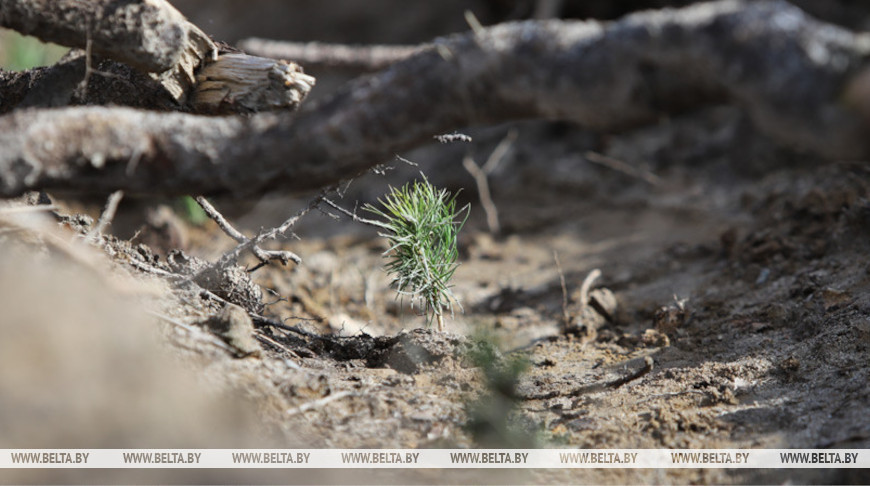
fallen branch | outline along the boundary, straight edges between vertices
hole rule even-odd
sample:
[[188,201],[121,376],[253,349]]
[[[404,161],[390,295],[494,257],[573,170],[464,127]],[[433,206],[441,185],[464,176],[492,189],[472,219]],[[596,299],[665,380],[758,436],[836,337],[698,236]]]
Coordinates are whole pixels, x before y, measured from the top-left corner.
[[85,48],[88,40],[92,40],[93,53],[114,59],[146,72],[161,72],[173,68],[180,60],[184,48],[188,42],[188,27],[184,16],[164,0],[127,0],[123,1],[111,0],[3,0],[0,16],[0,26],[12,29],[26,35],[33,35],[45,41],[72,47]]
[[[11,110],[13,101],[25,99],[22,107],[65,105],[71,101],[83,104],[106,103],[139,106],[142,98],[159,98],[167,96],[180,106],[190,103],[188,109],[201,113],[245,113],[275,109],[296,108],[314,84],[314,78],[305,75],[297,64],[230,52],[221,53],[218,45],[164,0],[82,1],[7,0],[0,11],[0,24],[39,38],[72,47],[85,47],[87,51],[85,67],[71,59],[59,65],[12,76],[0,73],[0,91],[12,91],[12,96],[0,103],[0,112]],[[120,79],[120,85],[101,87],[109,94],[97,99],[87,97],[87,91],[77,99],[70,93],[81,78],[78,73],[84,68],[85,87],[92,72],[96,72],[91,66],[92,56],[105,57],[134,68],[139,71],[124,71],[122,67],[110,65],[112,72],[101,71],[105,75]],[[56,101],[47,103],[25,100],[33,89],[36,94]],[[148,108],[166,108],[159,104]],[[145,73],[150,76],[136,76]]]
[[312,71],[327,70],[358,72],[378,71],[407,58],[423,50],[426,46],[397,46],[383,45],[355,46],[314,42],[303,43],[271,40],[258,38],[249,38],[241,41],[237,44],[239,48],[250,54],[276,59],[292,59]]
[[[151,77],[161,85],[176,102],[184,103],[196,83],[194,72],[206,61],[217,60],[218,49],[215,43],[201,30],[186,20],[182,14],[164,0],[91,0],[86,2],[70,0],[5,0],[0,11],[0,25],[16,30],[21,33],[70,47],[88,48],[88,60],[91,54],[111,59],[132,67],[142,73],[151,73]],[[142,85],[131,79],[127,81],[137,86]]]
[[[747,2],[727,0],[680,9],[638,13],[612,23],[547,21],[506,24],[447,38],[378,74],[351,82],[328,100],[304,106],[297,114],[260,114],[247,118],[206,118],[180,114],[156,114],[121,108],[75,108],[16,112],[0,119],[0,195],[12,196],[34,188],[105,192],[121,188],[127,194],[256,193],[269,189],[296,190],[318,188],[359,173],[437,135],[468,125],[532,118],[565,119],[596,130],[617,130],[657,120],[661,115],[729,97],[744,107],[761,130],[782,142],[832,158],[860,157],[870,153],[865,124],[856,108],[846,103],[852,84],[870,60],[870,34],[857,34],[815,20],[781,0]],[[129,159],[139,158],[134,178],[124,174]]]

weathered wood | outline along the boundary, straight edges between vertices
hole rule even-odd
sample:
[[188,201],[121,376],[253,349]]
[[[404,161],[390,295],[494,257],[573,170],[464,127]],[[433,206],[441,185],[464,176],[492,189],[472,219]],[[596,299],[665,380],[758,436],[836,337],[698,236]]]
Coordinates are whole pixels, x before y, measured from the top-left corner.
[[[183,15],[165,0],[2,0],[0,11],[0,25],[48,41],[71,47],[86,48],[90,42],[90,54],[98,58],[108,58],[133,67],[157,80],[177,103],[184,104],[196,81],[194,73],[203,63],[217,59],[218,48],[206,34],[185,19]],[[65,86],[60,89],[68,100],[70,96]],[[9,103],[4,101],[5,109],[10,109]],[[132,99],[130,105],[138,105]],[[132,84],[142,84],[132,80]]]
[[84,51],[75,49],[54,65],[47,67],[40,67],[20,72],[0,71],[0,115],[16,109],[58,107],[73,105],[118,105],[173,112],[179,108],[179,100],[172,97],[164,87],[149,74],[143,73],[125,64],[107,59],[92,59],[94,72],[87,76],[87,63]]
[[[179,114],[159,114],[121,108],[79,108],[21,111],[0,118],[0,194],[10,196],[35,188],[158,194],[258,193],[267,189],[311,189],[350,177],[413,146],[431,141],[431,136],[471,125],[536,117],[569,120],[595,130],[617,130],[657,120],[664,114],[730,98],[745,108],[760,129],[780,141],[831,158],[870,156],[870,145],[860,107],[846,102],[870,64],[870,37],[816,21],[782,0],[745,2],[725,1],[696,5],[685,9],[640,13],[612,23],[547,21],[512,23],[451,37],[377,74],[356,80],[320,103],[304,105],[296,114],[257,114],[248,118],[210,118]],[[126,168],[135,161],[136,170],[131,178]]]
[[[122,55],[93,47],[105,45],[104,30],[92,31],[82,26],[101,21],[96,17],[88,19],[87,15],[100,16],[93,3],[81,2],[72,10],[84,20],[66,30],[66,36],[54,37],[54,23],[64,18],[52,9],[32,13],[36,25],[28,32],[74,46],[76,37],[91,37],[93,57],[104,55],[112,56],[121,63],[103,64],[102,70],[111,76],[89,76],[91,82],[96,82],[98,90],[80,90],[79,86],[86,75],[84,54],[72,55],[56,66],[36,69],[22,73],[7,73],[0,71],[0,113],[31,106],[63,106],[69,104],[112,104],[159,109],[186,107],[195,112],[214,114],[245,113],[278,109],[296,109],[315,83],[314,78],[305,74],[297,64],[234,53],[219,55],[219,48],[205,33],[182,17],[167,3],[155,0],[141,0],[150,6],[164,8],[168,13],[154,22],[164,21],[184,30],[184,43],[178,45],[173,63],[168,69],[147,73],[155,82],[123,67],[131,60],[124,49]],[[149,24],[128,26],[125,48],[137,53],[137,47],[130,44],[152,37],[148,29],[159,31],[165,27]],[[152,68],[151,64],[143,65],[137,56],[129,65],[148,70]],[[28,25],[20,18],[16,26]],[[12,14],[2,10],[4,18]],[[95,66],[100,59],[92,59]],[[25,0],[13,0],[25,4]],[[139,50],[149,47],[143,44]]]
[[90,38],[93,53],[120,61],[146,72],[162,72],[176,65],[188,41],[187,20],[165,0],[3,0],[0,4],[0,25],[27,35],[32,35],[46,41],[72,47],[85,48]]
[[196,26],[185,20],[185,28],[187,32],[187,41],[183,46],[178,60],[171,68],[160,73],[154,73],[150,75],[161,84],[178,103],[185,104],[196,82],[195,72],[204,64],[217,60],[219,50],[215,43],[202,31]]
[[315,79],[305,74],[299,65],[292,63],[242,54],[223,54],[214,62],[209,63],[201,69],[196,78],[196,86],[191,102],[194,109],[202,113],[226,113],[253,112],[280,109],[293,109],[297,107],[315,84]]

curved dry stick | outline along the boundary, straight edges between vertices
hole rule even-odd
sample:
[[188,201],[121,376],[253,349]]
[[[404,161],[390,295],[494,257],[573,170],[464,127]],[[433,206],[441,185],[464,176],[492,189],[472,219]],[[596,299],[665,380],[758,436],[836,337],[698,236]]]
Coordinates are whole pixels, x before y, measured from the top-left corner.
[[[77,108],[15,112],[0,119],[0,195],[10,196],[35,188],[106,192],[122,188],[127,194],[254,193],[277,187],[292,190],[316,188],[356,174],[436,135],[469,125],[529,118],[570,120],[595,130],[616,130],[655,120],[665,113],[697,106],[728,95],[745,108],[762,130],[779,140],[830,157],[858,157],[870,153],[863,119],[843,101],[850,85],[870,60],[870,37],[814,20],[785,1],[729,1],[701,4],[683,9],[634,14],[614,23],[548,21],[512,23],[448,38],[378,74],[354,81],[326,101],[305,106],[295,114],[261,114],[248,118],[206,118],[180,114],[158,114],[120,108]],[[138,159],[134,178],[124,173],[130,159]]]

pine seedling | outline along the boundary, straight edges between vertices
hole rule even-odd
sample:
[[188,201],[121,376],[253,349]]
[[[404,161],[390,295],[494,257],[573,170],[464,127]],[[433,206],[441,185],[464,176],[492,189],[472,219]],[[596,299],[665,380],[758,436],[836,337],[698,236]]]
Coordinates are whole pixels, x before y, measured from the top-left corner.
[[459,221],[456,209],[456,196],[443,189],[439,191],[423,176],[423,180],[405,184],[399,189],[392,188],[389,194],[379,201],[383,209],[367,204],[363,209],[382,218],[383,222],[377,225],[385,231],[378,233],[389,240],[390,247],[384,254],[389,260],[385,267],[393,277],[392,284],[401,298],[408,298],[412,306],[421,309],[428,317],[428,325],[436,319],[439,331],[444,329],[443,318],[445,311],[453,312],[453,304],[461,306],[451,290],[450,281],[458,265],[457,235],[467,218],[469,205],[458,212],[465,212],[465,218]]

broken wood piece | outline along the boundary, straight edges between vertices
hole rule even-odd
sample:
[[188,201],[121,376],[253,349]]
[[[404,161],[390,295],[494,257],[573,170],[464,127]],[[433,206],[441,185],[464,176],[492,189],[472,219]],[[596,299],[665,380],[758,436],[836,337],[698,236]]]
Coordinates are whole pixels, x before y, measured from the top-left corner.
[[216,60],[205,65],[196,76],[196,86],[190,103],[197,112],[218,114],[265,111],[277,109],[294,109],[301,103],[315,84],[315,78],[305,74],[300,66],[295,63],[234,53],[220,55]]
[[595,281],[600,277],[601,273],[599,269],[593,269],[584,280],[579,291],[578,301],[580,308],[573,319],[569,319],[563,329],[563,333],[577,335],[587,342],[597,339],[598,329],[605,324],[613,321],[619,303],[612,291],[606,288],[591,289]]
[[151,77],[159,82],[180,105],[186,103],[190,92],[196,83],[195,72],[202,64],[216,60],[219,52],[217,45],[212,41],[210,37],[192,23],[185,21],[185,27],[187,31],[187,41],[184,45],[177,63],[167,70],[160,73],[152,73]]

